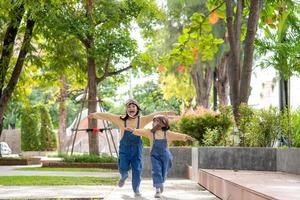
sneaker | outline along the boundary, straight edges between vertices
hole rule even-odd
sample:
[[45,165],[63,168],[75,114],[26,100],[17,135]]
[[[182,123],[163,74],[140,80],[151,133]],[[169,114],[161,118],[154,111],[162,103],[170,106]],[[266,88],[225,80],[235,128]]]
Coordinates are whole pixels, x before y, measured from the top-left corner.
[[137,197],[141,197],[141,193],[138,191],[134,193],[134,196]]
[[160,188],[160,192],[163,193],[164,189],[164,188],[163,184]]
[[154,196],[156,198],[161,198],[161,192],[157,191],[156,192]]
[[121,179],[120,179],[118,183],[118,184],[119,187],[123,187],[125,183],[125,180]]

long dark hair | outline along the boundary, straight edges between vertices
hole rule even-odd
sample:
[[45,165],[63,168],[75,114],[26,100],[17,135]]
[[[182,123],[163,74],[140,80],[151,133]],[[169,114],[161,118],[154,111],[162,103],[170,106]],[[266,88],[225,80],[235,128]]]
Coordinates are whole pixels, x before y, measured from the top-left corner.
[[138,102],[136,100],[132,99],[128,99],[126,103],[126,111],[125,116],[120,116],[120,118],[124,121],[126,121],[130,116],[128,114],[127,110],[127,106],[131,105],[132,104],[136,106],[137,108],[137,113],[134,115],[137,116],[139,115],[139,112],[141,109]]

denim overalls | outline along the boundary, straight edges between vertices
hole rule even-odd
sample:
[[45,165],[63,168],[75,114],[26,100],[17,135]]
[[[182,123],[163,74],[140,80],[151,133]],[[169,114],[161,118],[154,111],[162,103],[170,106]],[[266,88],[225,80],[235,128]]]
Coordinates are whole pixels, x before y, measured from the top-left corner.
[[171,167],[172,165],[172,161],[173,157],[171,153],[168,148],[167,140],[166,135],[166,131],[164,131],[164,139],[155,139],[155,133],[153,133],[153,144],[151,152],[152,175],[153,181],[153,186],[157,188],[158,188],[162,187],[167,175],[168,171]]
[[[125,130],[122,138],[120,142],[119,151],[119,171],[121,175],[121,179],[123,180],[127,179],[128,175],[128,171],[130,170],[130,165],[132,169],[132,187],[134,192],[139,192],[139,186],[141,181],[142,167],[143,142],[142,141],[141,137],[135,135],[131,132]],[[139,128],[140,119],[139,115],[138,117],[137,128]],[[127,122],[125,119],[124,125],[127,126]]]

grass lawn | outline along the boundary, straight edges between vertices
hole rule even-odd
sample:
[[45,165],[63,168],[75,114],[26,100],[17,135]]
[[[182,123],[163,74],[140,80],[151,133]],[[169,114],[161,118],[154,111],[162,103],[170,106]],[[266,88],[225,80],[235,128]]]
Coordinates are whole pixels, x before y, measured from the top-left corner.
[[15,168],[15,170],[28,171],[60,171],[77,172],[117,172],[117,170],[108,169],[98,168],[65,168],[47,167],[24,167],[20,168]]
[[116,185],[118,178],[116,177],[111,178],[89,177],[77,177],[55,176],[0,176],[0,185],[11,186],[22,186],[53,185]]

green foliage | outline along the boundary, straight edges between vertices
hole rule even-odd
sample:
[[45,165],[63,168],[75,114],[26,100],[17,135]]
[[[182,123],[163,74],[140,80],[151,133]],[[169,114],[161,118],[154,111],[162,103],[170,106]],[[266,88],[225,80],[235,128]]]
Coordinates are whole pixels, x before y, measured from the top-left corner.
[[299,75],[300,71],[299,53],[300,51],[300,20],[299,15],[296,14],[300,7],[299,2],[289,1],[266,1],[269,2],[265,4],[261,14],[260,28],[261,28],[263,35],[256,42],[257,51],[259,55],[266,55],[266,58],[261,61],[260,65],[263,67],[273,67],[280,72],[280,77],[286,80],[290,77],[295,74]]
[[179,100],[182,101],[185,106],[190,107],[193,99],[195,97],[196,93],[191,80],[188,73],[184,73],[180,76],[182,77],[177,77],[173,74],[169,74],[165,76],[161,76],[160,81],[160,86],[162,89],[163,95],[166,100],[169,101],[174,97]]
[[22,110],[21,124],[21,149],[24,151],[36,151],[40,150],[39,134],[40,128],[40,110],[35,107],[27,107]]
[[246,135],[248,131],[250,124],[250,122],[254,120],[255,114],[254,109],[253,109],[246,104],[241,104],[239,110],[240,116],[239,125],[238,123],[239,130],[238,135],[240,140],[240,144],[241,146],[245,146],[246,144]]
[[198,116],[187,116],[182,118],[178,123],[178,127],[180,132],[190,135],[198,140],[200,145],[226,145],[227,135],[228,132],[233,123],[229,108],[224,108],[220,114],[205,113],[205,114]]
[[241,146],[260,147],[272,147],[276,141],[280,136],[287,137],[288,131],[288,120],[287,115],[288,115],[287,111],[281,113],[277,108],[271,107],[267,109],[263,109],[257,110],[251,108],[243,104],[240,108],[240,114],[239,135],[241,140],[240,144]]
[[64,161],[67,162],[71,162],[88,163],[115,163],[117,162],[117,158],[109,156],[105,156],[89,155],[71,155],[73,156],[62,155]]
[[218,129],[213,129],[207,128],[204,135],[203,136],[203,142],[205,146],[214,146],[219,143],[220,140],[219,135]]
[[4,122],[4,128],[8,129],[6,128],[10,127],[13,128],[18,127],[20,126],[21,108],[21,103],[17,101],[10,101],[7,107],[5,112],[4,119],[3,124]]
[[39,106],[40,112],[41,124],[39,136],[40,140],[40,149],[44,151],[52,151],[56,149],[57,147],[57,138],[55,132],[54,132],[52,123],[49,111],[44,105],[40,105],[42,106]]
[[292,145],[295,147],[300,147],[300,111],[299,109],[291,113],[291,124],[292,140]]
[[150,145],[150,140],[148,138],[144,137],[142,137],[142,140],[145,147],[149,147]]
[[24,108],[22,112],[21,123],[21,143],[23,151],[51,151],[56,149],[57,145],[57,140],[56,135],[54,131],[50,115],[48,110],[43,104],[38,106],[28,106]]
[[145,84],[135,86],[133,89],[133,98],[139,102],[142,109],[142,114],[146,115],[154,112],[161,111],[171,111],[169,110],[175,111],[179,113],[180,102],[174,97],[172,97],[168,100],[163,99],[163,93],[161,89],[158,84],[157,84],[152,81],[148,81],[144,83]]

